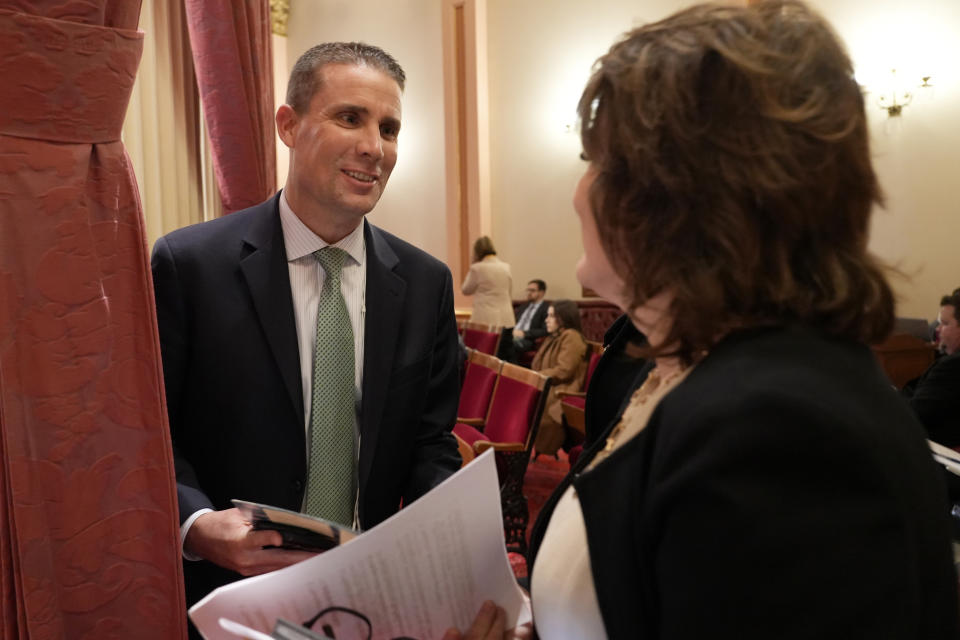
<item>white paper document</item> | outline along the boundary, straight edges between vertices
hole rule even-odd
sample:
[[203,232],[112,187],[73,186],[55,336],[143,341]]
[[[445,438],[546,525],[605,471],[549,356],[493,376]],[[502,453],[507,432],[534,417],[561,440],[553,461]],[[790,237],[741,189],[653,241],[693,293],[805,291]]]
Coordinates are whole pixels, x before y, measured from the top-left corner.
[[493,450],[487,451],[419,500],[352,541],[296,565],[219,588],[191,608],[188,614],[202,634],[210,640],[234,640],[237,636],[225,630],[219,622],[222,617],[269,635],[278,617],[301,625],[329,606],[351,610],[326,613],[312,627],[315,631],[332,630],[338,639],[367,638],[368,628],[362,617],[369,619],[373,640],[405,637],[420,640],[438,640],[451,625],[466,630],[487,598],[504,607],[509,627],[530,621],[530,608],[515,580],[506,554],[498,483]]
[[947,470],[955,475],[960,475],[960,454],[953,450],[928,439],[927,441],[935,460],[944,466]]

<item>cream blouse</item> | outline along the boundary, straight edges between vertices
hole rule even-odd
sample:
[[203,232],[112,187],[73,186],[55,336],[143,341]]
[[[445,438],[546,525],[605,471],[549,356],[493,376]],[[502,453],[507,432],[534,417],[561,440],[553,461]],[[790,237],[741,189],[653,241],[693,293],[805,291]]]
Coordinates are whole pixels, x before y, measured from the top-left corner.
[[[573,638],[605,638],[606,634],[597,599],[591,570],[585,525],[575,489],[571,484],[559,500],[552,515],[537,555],[536,567],[531,584],[531,596],[535,625],[539,637],[546,640]],[[693,368],[689,367],[668,375],[662,380],[656,368],[651,371],[643,385],[635,391],[619,422],[611,432],[605,448],[595,456],[587,468],[601,464],[611,452],[640,433],[644,428],[660,400],[683,380]]]

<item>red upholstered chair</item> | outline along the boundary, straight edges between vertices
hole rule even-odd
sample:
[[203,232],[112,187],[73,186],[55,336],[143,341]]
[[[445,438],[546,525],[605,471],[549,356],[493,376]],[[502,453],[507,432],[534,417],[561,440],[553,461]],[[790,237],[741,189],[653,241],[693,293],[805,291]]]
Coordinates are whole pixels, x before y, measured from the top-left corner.
[[589,341],[587,355],[589,362],[584,381],[583,390],[579,392],[566,391],[557,393],[561,400],[561,408],[565,425],[578,434],[581,443],[585,434],[585,422],[584,413],[586,392],[591,378],[599,362],[603,349],[600,343]]
[[477,455],[492,447],[496,452],[507,549],[522,552],[526,550],[525,533],[529,518],[527,502],[522,490],[524,476],[550,384],[549,379],[537,372],[509,363],[504,363],[495,386],[488,414],[482,431],[471,425],[458,422],[453,431],[471,445]]
[[486,419],[496,381],[501,369],[503,362],[497,358],[473,349],[469,356],[463,380],[458,408],[457,422],[463,423],[481,428]]
[[470,322],[464,324],[463,337],[466,346],[491,355],[496,355],[498,351],[502,332],[502,327]]
[[583,445],[575,445],[570,451],[568,455],[568,460],[571,468],[575,465],[580,456],[583,452]]

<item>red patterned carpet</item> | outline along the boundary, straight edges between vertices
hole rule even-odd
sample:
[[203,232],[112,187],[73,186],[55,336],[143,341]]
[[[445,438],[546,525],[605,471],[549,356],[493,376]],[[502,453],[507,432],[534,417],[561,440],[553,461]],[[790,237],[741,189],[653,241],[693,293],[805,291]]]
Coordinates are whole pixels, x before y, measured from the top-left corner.
[[[542,507],[555,488],[566,475],[569,469],[569,463],[566,455],[562,450],[558,453],[559,459],[551,456],[541,455],[530,461],[524,479],[524,494],[527,498],[530,518],[526,534],[528,539],[534,523]],[[517,577],[523,577],[527,575],[525,560],[518,554],[511,553],[510,557],[512,566]]]
[[539,512],[550,495],[569,471],[569,463],[566,453],[561,450],[558,453],[559,458],[541,454],[535,459],[531,459],[524,480],[524,493],[527,497],[530,514],[530,519],[527,531],[528,541],[530,532]]

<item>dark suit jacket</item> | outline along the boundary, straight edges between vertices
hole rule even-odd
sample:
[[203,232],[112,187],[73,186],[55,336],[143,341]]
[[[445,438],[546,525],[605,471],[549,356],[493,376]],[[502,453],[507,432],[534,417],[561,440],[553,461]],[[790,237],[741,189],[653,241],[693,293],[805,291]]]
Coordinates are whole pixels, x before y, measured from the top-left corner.
[[918,379],[904,388],[904,394],[929,434],[930,439],[949,447],[960,447],[960,351],[951,355],[939,357]]
[[[548,301],[543,300],[531,319],[530,328],[525,333],[524,339],[528,340],[532,342],[538,338],[546,336],[547,332],[545,324],[545,319],[550,305]],[[515,316],[518,323],[524,312],[532,303],[529,302],[517,308]]]
[[582,471],[604,443],[603,437],[580,459],[542,511],[531,537],[531,560],[535,556],[557,497],[573,482],[583,512],[598,603],[609,638],[673,639],[734,638],[740,640],[885,638],[929,640],[957,637],[957,591],[943,482],[926,446],[923,429],[880,371],[868,347],[824,338],[800,328],[743,331],[726,338],[657,406],[646,428],[591,471]]
[[585,437],[584,448],[589,448],[607,428],[613,420],[619,418],[635,389],[642,384],[652,366],[644,359],[631,356],[627,351],[627,346],[632,342],[643,343],[645,339],[642,333],[633,325],[625,313],[616,319],[604,335],[604,351],[593,373],[585,400],[584,416],[585,422]]
[[[181,522],[200,508],[226,509],[234,497],[300,510],[308,468],[298,347],[277,196],[252,208],[170,233],[156,242],[152,262],[167,401],[176,465]],[[459,468],[460,460],[452,433],[458,399],[457,340],[450,271],[438,260],[364,221],[367,266],[364,364],[359,429],[359,518],[364,529],[373,526],[422,495]],[[235,576],[206,562],[186,562],[188,603]]]

